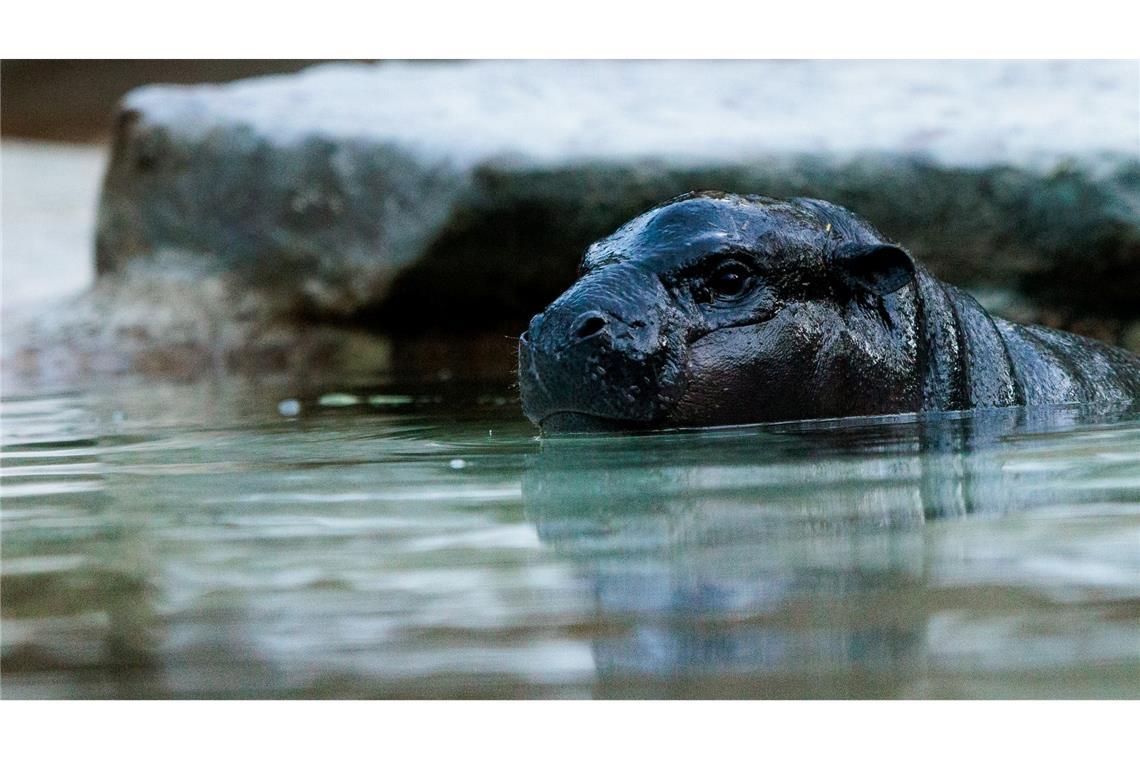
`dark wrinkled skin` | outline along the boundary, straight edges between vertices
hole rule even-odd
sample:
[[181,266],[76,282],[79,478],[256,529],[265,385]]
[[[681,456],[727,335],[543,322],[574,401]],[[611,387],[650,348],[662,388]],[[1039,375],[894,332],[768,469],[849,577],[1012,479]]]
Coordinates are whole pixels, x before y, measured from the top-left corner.
[[1132,405],[1140,396],[1140,357],[1086,338],[1042,327],[1017,325],[988,314],[968,294],[938,280],[859,216],[823,200],[781,199],[707,192],[681,196],[636,218],[586,251],[579,280],[532,322],[520,338],[519,377],[524,413],[546,432],[675,428],[817,418],[1047,404]]

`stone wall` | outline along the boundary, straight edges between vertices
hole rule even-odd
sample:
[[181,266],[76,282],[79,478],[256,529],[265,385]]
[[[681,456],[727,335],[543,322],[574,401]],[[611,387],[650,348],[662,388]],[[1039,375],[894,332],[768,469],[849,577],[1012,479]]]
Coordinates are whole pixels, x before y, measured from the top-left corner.
[[98,272],[112,273],[171,252],[191,255],[244,288],[256,289],[275,312],[396,333],[518,327],[570,282],[585,245],[651,205],[690,189],[824,197],[862,213],[947,280],[972,288],[997,309],[1017,318],[1043,320],[1118,341],[1140,314],[1140,105],[1137,66],[1123,62],[812,62],[490,62],[422,64],[333,64],[220,86],[144,87],[124,99],[100,207],[97,246]]

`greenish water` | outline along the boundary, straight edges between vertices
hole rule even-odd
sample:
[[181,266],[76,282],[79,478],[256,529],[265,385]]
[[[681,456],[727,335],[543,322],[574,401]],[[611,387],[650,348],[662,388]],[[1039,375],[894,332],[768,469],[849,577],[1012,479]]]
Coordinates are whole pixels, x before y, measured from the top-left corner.
[[3,402],[2,535],[2,691],[8,697],[1140,697],[1140,414],[1060,409],[813,423],[638,436],[580,437],[539,441],[504,384],[444,382],[303,391],[235,382],[124,387],[70,394],[10,396]]

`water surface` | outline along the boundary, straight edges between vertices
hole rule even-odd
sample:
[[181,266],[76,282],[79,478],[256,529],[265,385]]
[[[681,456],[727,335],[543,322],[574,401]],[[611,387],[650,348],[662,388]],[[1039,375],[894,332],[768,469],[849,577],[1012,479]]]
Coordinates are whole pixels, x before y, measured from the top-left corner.
[[439,382],[298,390],[233,381],[185,385],[137,384],[71,393],[11,395],[2,404],[2,696],[16,697],[1140,697],[1140,413],[1064,409],[817,422],[650,435],[538,439],[503,383]]

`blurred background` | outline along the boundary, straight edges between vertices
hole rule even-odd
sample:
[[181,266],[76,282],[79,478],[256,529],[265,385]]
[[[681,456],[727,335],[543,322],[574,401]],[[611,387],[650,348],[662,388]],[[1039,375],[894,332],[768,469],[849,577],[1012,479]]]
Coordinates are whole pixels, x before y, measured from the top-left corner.
[[0,114],[0,136],[9,139],[28,139],[86,143],[106,142],[110,139],[112,119],[118,100],[130,90],[143,85],[159,82],[183,84],[214,83],[261,75],[294,72],[316,62],[297,60],[3,60],[0,70],[0,88],[4,106]]
[[826,198],[866,216],[942,278],[969,289],[987,308],[1015,320],[1041,322],[1140,350],[1140,164],[1137,65],[1128,61],[475,61],[430,62],[15,60],[2,63],[4,382],[40,384],[142,372],[188,378],[220,373],[367,373],[390,368],[394,356],[473,356],[504,379],[513,371],[513,335],[572,281],[585,246],[652,205],[693,189]]

